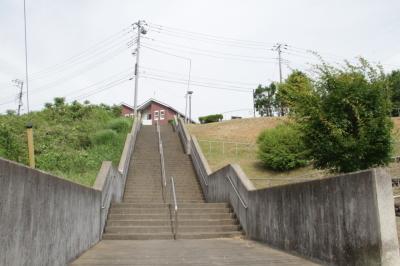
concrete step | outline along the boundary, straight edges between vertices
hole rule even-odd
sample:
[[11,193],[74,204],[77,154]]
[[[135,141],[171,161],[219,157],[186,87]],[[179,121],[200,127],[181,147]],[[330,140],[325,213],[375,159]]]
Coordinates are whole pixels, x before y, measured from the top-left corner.
[[[144,191],[138,190],[136,191],[125,191],[124,197],[141,196],[145,197],[158,195],[162,195],[162,191]],[[201,196],[202,198],[203,194],[199,191],[176,191],[176,193],[177,197],[181,197],[192,196],[196,197]],[[171,193],[167,192],[166,192],[167,195]]]
[[168,233],[164,233],[148,234],[126,234],[104,233],[102,239],[105,240],[152,240],[169,239],[173,239],[173,237],[172,232]]
[[[168,208],[111,208],[110,210],[110,214],[161,214],[170,213],[170,209]],[[182,215],[187,214],[194,214],[198,213],[199,214],[220,213],[232,213],[231,209],[227,208],[179,208],[178,211],[178,218],[182,213]]]
[[243,237],[243,233],[240,231],[234,231],[228,232],[230,231],[222,232],[206,232],[186,233],[181,233],[178,228],[177,240],[178,239],[202,239],[221,238],[226,238]]
[[[144,233],[167,233],[172,231],[171,226],[107,226],[105,230],[106,233],[131,234]],[[241,230],[239,225],[216,225],[208,226],[210,225],[204,226],[190,226],[186,225],[184,226],[178,226],[179,233],[186,233],[205,232],[209,233],[224,232],[229,232]]]
[[[170,226],[171,224],[170,219],[162,219],[158,220],[119,220],[107,221],[107,226],[163,226]],[[238,224],[237,220],[233,219],[215,219],[197,220],[189,219],[183,220],[178,218],[178,223],[180,227],[185,225],[192,226],[201,226],[224,225],[236,225]]]
[[[108,221],[113,221],[117,220],[119,221],[140,220],[155,220],[170,219],[170,217],[169,213],[167,214],[120,214],[110,213],[108,217]],[[188,214],[182,213],[178,214],[178,219],[181,220],[193,219],[196,220],[206,219],[210,220],[221,219],[231,219],[236,217],[233,213],[229,213],[225,212],[226,213],[213,213],[197,214],[186,213]]]
[[[140,204],[130,203],[112,203],[111,207],[114,208],[123,208],[127,207],[138,208],[160,208],[167,207],[170,205],[163,203],[159,204],[155,203]],[[181,208],[190,207],[196,208],[198,207],[213,208],[220,208],[229,207],[229,204],[225,203],[182,203],[178,206]]]

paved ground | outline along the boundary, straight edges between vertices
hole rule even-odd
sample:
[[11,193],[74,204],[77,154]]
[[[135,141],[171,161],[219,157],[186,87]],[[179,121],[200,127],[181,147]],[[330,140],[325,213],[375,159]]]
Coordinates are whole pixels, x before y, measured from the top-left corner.
[[206,239],[204,240],[147,240],[143,241],[131,240],[104,240],[86,252],[70,265],[139,265],[143,266],[152,265],[192,265],[196,266],[223,265],[300,265],[304,266],[311,265],[319,265],[304,259],[294,256],[253,241],[238,239]]

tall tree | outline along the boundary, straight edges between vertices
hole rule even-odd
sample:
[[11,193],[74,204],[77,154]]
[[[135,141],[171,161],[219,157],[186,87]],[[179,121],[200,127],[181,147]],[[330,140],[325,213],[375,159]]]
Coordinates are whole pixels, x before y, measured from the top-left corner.
[[392,111],[392,116],[400,116],[400,70],[393,70],[388,76],[388,84],[391,91]]
[[357,65],[348,64],[342,68],[338,68],[323,64],[317,68],[319,75],[312,89],[300,91],[292,90],[293,96],[290,96],[293,114],[301,128],[305,145],[309,149],[309,153],[317,168],[325,168],[340,172],[349,172],[387,164],[391,158],[392,143],[391,136],[392,122],[390,118],[391,108],[390,93],[388,89],[388,81],[381,68],[372,66],[362,58]]
[[310,93],[312,90],[312,82],[310,78],[304,73],[298,70],[294,70],[287,78],[283,83],[279,84],[278,89],[276,96],[276,104],[279,105],[280,115],[282,116],[288,114],[289,110],[294,107],[294,102],[301,100],[297,98],[301,96],[301,95]]
[[272,82],[269,86],[265,86],[259,85],[255,91],[253,96],[254,98],[254,104],[256,109],[262,117],[263,116],[273,116],[274,114],[275,102],[275,96],[277,88],[275,84],[273,83]]

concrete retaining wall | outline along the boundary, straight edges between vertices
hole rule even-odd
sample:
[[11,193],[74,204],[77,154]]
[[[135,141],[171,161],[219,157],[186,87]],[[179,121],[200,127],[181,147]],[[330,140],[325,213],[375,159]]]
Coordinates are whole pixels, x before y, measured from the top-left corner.
[[106,219],[111,202],[122,200],[130,159],[133,152],[137,134],[140,129],[140,123],[135,123],[141,119],[135,121],[131,132],[127,137],[118,170],[112,166],[111,162],[103,162],[93,187],[86,187],[52,175],[0,158],[0,265],[66,265],[100,240],[104,229]]
[[57,177],[0,158],[0,265],[66,265],[68,261],[72,259],[99,241],[100,223],[101,191],[79,185]]
[[[374,169],[313,181],[257,190],[238,165],[228,165],[212,173],[194,136],[180,137],[189,140],[191,149],[191,157],[206,198],[208,202],[227,202],[231,204],[247,236],[252,239],[264,242],[272,246],[318,260],[328,264],[337,265],[400,265],[398,243],[394,212],[390,177],[381,169]],[[183,121],[179,121],[181,127],[185,127]],[[180,134],[186,131],[180,130]]]

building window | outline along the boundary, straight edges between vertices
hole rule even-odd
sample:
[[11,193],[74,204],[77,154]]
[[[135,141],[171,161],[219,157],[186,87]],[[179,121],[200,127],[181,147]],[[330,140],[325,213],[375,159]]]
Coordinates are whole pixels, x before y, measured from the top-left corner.
[[165,116],[165,111],[164,110],[160,110],[160,120],[164,120]]
[[154,111],[154,120],[158,120],[159,112],[160,111]]
[[151,120],[151,113],[149,113],[147,117],[148,120]]

